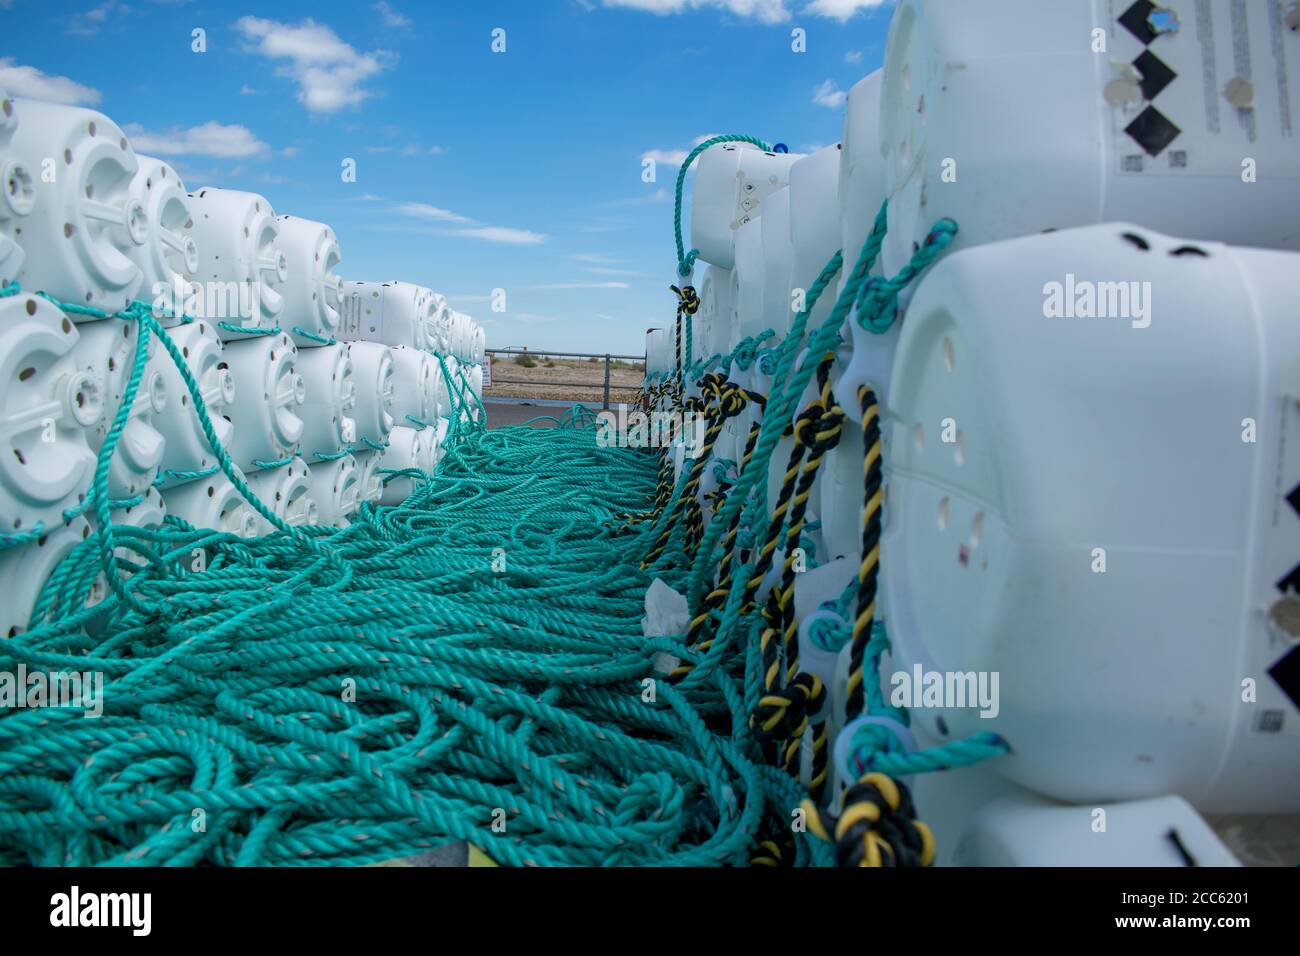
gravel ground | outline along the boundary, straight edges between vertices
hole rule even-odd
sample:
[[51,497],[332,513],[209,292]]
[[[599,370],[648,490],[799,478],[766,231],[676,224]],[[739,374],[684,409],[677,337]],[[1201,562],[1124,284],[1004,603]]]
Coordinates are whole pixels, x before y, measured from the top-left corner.
[[[494,397],[523,398],[591,402],[601,402],[603,397],[604,360],[550,359],[539,356],[531,368],[518,364],[517,357],[492,356],[492,387],[484,389],[484,400]],[[638,363],[610,363],[610,403],[631,402],[644,377],[644,367]],[[590,386],[561,384],[590,382]]]

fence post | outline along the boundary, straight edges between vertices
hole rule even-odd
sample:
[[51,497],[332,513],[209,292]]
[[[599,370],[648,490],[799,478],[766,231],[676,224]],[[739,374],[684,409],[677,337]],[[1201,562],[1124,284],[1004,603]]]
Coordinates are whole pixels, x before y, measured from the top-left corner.
[[604,374],[603,397],[603,409],[608,410],[610,406],[610,354],[606,353],[604,359]]

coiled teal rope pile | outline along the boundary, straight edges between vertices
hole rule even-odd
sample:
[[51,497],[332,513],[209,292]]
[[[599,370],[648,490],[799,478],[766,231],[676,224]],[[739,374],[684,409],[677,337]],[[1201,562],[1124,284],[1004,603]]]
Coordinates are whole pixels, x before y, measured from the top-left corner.
[[[155,531],[107,525],[106,464],[126,414],[110,430],[90,497],[100,528],[62,563],[39,600],[30,631],[0,644],[0,671],[95,672],[103,674],[103,717],[63,708],[0,710],[0,864],[276,865],[377,862],[465,839],[508,865],[744,863],[764,819],[787,819],[802,795],[790,779],[758,762],[748,731],[744,660],[711,669],[691,689],[674,688],[657,668],[658,653],[686,653],[672,638],[646,639],[640,632],[648,577],[637,568],[643,532],[612,529],[616,515],[645,508],[653,497],[657,462],[649,452],[597,446],[591,416],[574,411],[550,429],[507,428],[491,431],[456,417],[457,439],[433,477],[415,473],[420,488],[397,508],[364,507],[348,529],[294,528],[251,540],[188,526],[173,517]],[[107,568],[115,569],[107,599],[87,609],[89,591]],[[797,861],[830,862],[824,846],[800,837]],[[141,311],[103,320],[138,322],[169,345],[167,335]],[[141,345],[124,408],[140,377]],[[196,548],[206,555],[201,572],[193,571]]]

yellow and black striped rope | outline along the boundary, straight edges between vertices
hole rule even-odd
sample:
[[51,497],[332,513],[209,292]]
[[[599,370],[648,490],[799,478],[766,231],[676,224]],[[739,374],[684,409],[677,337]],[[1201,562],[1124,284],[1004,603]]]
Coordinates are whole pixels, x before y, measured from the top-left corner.
[[863,670],[866,647],[870,639],[875,610],[879,566],[883,492],[883,469],[879,406],[875,393],[868,384],[859,388],[864,455],[864,503],[862,513],[862,555],[859,569],[856,613],[851,644],[849,677],[847,685],[846,718],[851,721],[866,711],[866,685]]
[[929,827],[918,820],[909,790],[905,785],[882,773],[874,772],[865,775],[845,793],[840,814],[836,817],[807,799],[801,803],[809,831],[818,837],[835,843],[837,864],[848,867],[922,867],[931,865],[935,856],[935,841]]
[[[688,645],[697,647],[701,655],[707,653],[712,645],[712,635],[708,626],[713,611],[722,608],[730,591],[737,539],[741,522],[741,513],[739,509],[733,517],[723,542],[723,555],[719,565],[717,582],[702,600],[700,610],[692,619],[688,631]],[[760,423],[752,424],[738,471],[741,475],[751,456],[759,435]],[[680,664],[670,675],[670,680],[681,680],[694,668],[689,662]]]
[[844,414],[834,403],[829,375],[834,358],[834,352],[827,352],[818,368],[819,395],[811,407],[817,410],[813,437],[791,500],[780,589],[780,605],[783,640],[786,653],[787,679],[792,679],[798,671],[797,625],[794,610],[794,594],[796,555],[804,525],[806,510],[813,486],[826,453],[839,442]]
[[818,411],[811,407],[800,413],[786,433],[795,437],[765,539],[759,551],[758,559],[748,581],[742,605],[742,613],[747,614],[755,608],[755,597],[772,565],[774,556],[806,450],[811,428]]

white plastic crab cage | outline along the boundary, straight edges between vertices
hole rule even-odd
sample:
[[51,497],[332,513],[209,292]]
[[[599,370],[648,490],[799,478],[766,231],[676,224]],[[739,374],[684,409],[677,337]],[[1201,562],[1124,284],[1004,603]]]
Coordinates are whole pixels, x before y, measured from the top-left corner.
[[[958,226],[943,255],[899,296],[897,321],[880,335],[850,309],[829,365],[830,399],[845,415],[838,443],[824,458],[806,508],[818,559],[796,585],[801,665],[827,681],[836,783],[857,779],[859,742],[886,736],[899,753],[997,733],[1012,751],[980,766],[908,779],[946,860],[977,864],[1181,864],[1169,829],[1202,864],[1236,860],[1206,815],[1283,815],[1300,834],[1300,612],[1300,433],[1300,349],[1291,315],[1300,268],[1300,154],[1294,149],[1291,110],[1300,99],[1300,8],[1295,5],[1167,3],[899,0],[882,67],[850,88],[841,143],[801,158],[730,143],[704,152],[693,183],[691,245],[699,251],[703,358],[770,330],[773,346],[788,334],[798,299],[838,248],[844,265],[807,320],[810,332],[827,320],[884,208],[882,249],[867,279],[898,276],[946,218]],[[830,653],[810,639],[816,618],[851,627],[855,609],[827,610],[852,587],[862,559],[864,486],[863,397],[874,393],[885,466],[877,616],[891,639],[879,673],[887,700],[894,675],[1000,675],[998,707],[913,702],[910,729],[878,715],[847,721],[848,647]],[[647,336],[647,377],[675,368],[671,329]],[[755,415],[730,420],[713,457],[734,460]],[[791,441],[781,441],[769,461],[768,508],[783,484]],[[1124,825],[1125,841],[1089,840],[1095,807]],[[766,395],[770,384],[760,363],[728,369],[731,381]],[[795,415],[817,396],[815,377],[794,405]],[[719,310],[730,310],[726,348],[719,348]],[[812,735],[804,736],[803,765],[808,780]],[[821,363],[803,349],[794,368]]]
[[[0,90],[0,277],[8,293],[0,299],[0,583],[7,595],[1,629],[8,634],[25,629],[39,593],[58,562],[93,530],[95,515],[87,507],[97,460],[133,376],[140,325],[113,316],[141,302],[165,330],[172,348],[150,336],[134,402],[124,416],[106,481],[113,522],[151,528],[168,519],[245,538],[274,530],[224,471],[211,439],[228,452],[237,477],[283,525],[347,525],[362,505],[396,504],[420,483],[407,468],[431,474],[443,452],[460,390],[481,395],[484,330],[431,289],[405,282],[343,282],[339,240],[328,224],[276,213],[269,199],[256,193],[211,187],[190,190],[166,160],[137,155],[120,126],[93,110],[10,97]],[[407,470],[403,481],[384,482],[389,468]]]

